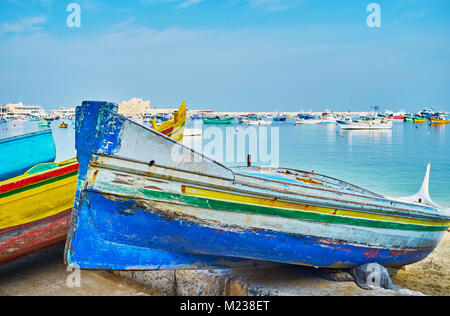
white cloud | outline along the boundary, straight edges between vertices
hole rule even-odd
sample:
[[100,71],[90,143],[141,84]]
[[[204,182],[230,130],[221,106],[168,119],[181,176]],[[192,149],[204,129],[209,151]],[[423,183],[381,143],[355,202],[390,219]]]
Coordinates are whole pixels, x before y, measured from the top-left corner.
[[259,8],[265,11],[269,12],[280,11],[289,9],[294,8],[300,4],[304,3],[306,1],[304,0],[243,0],[247,2],[250,7],[255,8]]
[[159,3],[163,2],[168,3],[172,3],[176,4],[176,8],[181,9],[190,7],[199,3],[203,2],[205,0],[140,0],[141,3],[145,3],[149,4],[154,3]]
[[14,23],[6,22],[2,24],[1,30],[5,32],[18,33],[18,32],[31,31],[37,31],[42,29],[41,25],[45,23],[47,21],[46,17],[42,16],[36,16],[34,17],[29,17],[21,18],[18,22]]

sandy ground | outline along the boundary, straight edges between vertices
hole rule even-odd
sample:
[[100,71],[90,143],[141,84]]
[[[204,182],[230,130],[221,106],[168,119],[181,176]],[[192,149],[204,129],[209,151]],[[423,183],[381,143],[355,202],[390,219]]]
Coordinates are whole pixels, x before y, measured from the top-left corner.
[[[78,278],[73,271],[68,271],[63,261],[64,244],[60,244],[32,254],[13,262],[0,267],[0,296],[152,296],[163,295],[158,292],[119,277],[108,272],[98,271],[81,271]],[[76,285],[79,278],[80,287],[67,285],[73,284]]]
[[[73,287],[69,286],[76,276],[73,271],[68,271],[63,262],[63,255],[64,245],[60,244],[25,257],[6,265],[0,266],[0,296],[92,296],[158,296],[163,295],[163,291],[158,291],[108,272],[100,271],[81,271],[79,275],[80,286]],[[352,295],[362,296],[383,295],[397,295],[383,290],[371,291],[366,291],[359,288],[352,282],[335,282],[326,280],[310,269],[289,266],[283,269],[269,270],[251,270],[246,273],[241,273],[240,278],[244,287],[248,287],[249,294],[258,295]],[[420,292],[426,295],[450,295],[450,233],[447,233],[439,246],[428,258],[421,262],[399,270],[390,270],[392,279],[395,284],[410,290]],[[197,279],[198,275],[186,276],[188,282],[192,278]],[[177,278],[178,283],[183,279]],[[237,279],[235,274],[232,279]],[[186,290],[190,289],[185,285]]]
[[433,253],[427,258],[421,262],[408,266],[400,270],[396,271],[391,270],[392,274],[392,279],[395,284],[411,290],[420,292],[426,295],[441,296],[450,296],[450,233],[447,232],[441,243]]

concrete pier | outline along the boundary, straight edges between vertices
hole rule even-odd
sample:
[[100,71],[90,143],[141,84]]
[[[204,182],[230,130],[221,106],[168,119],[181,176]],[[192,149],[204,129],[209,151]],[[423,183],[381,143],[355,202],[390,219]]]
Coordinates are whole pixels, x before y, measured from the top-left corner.
[[416,295],[410,292],[402,293],[379,289],[368,291],[358,288],[348,273],[340,271],[331,273],[327,270],[276,264],[256,269],[218,270],[199,271],[179,270],[136,272],[76,271],[68,270],[63,261],[64,244],[60,244],[32,254],[0,267],[0,296],[152,296],[314,296],[353,296],[408,295]]
[[322,270],[317,269],[284,265],[277,265],[272,267],[253,269],[221,270],[197,271],[181,270],[142,272],[114,272],[118,275],[168,295],[183,296],[353,296],[375,296],[398,295],[398,293],[381,289],[370,291],[363,290],[356,285],[346,273],[339,272],[328,275]]

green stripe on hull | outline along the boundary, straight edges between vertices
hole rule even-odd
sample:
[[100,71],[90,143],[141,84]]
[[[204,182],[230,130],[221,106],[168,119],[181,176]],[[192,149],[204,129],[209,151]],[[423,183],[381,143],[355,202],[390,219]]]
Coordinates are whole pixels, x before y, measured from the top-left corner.
[[47,180],[31,185],[24,187],[8,192],[1,194],[0,195],[0,199],[3,198],[7,197],[30,190],[49,184],[69,178],[73,176],[76,176],[78,172],[76,171],[71,173],[54,178]]
[[324,214],[276,208],[254,205],[208,199],[201,198],[179,194],[155,191],[141,188],[133,189],[126,188],[108,183],[97,183],[102,191],[103,187],[112,194],[139,196],[148,199],[169,202],[180,202],[187,205],[201,208],[250,214],[272,216],[294,219],[327,223],[387,229],[391,229],[415,231],[444,231],[449,228],[446,226],[429,226],[414,224],[399,223],[361,219],[350,217],[335,216]]

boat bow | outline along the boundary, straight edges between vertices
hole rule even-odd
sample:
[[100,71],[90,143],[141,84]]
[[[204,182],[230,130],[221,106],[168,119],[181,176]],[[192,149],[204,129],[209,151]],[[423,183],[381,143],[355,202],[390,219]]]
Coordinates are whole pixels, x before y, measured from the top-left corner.
[[444,211],[444,208],[433,202],[430,196],[429,189],[430,178],[431,168],[431,163],[428,163],[426,172],[424,180],[420,189],[417,193],[411,196],[407,197],[391,197],[392,199],[403,202],[417,204],[421,204],[430,206],[436,209],[437,211],[442,212]]

